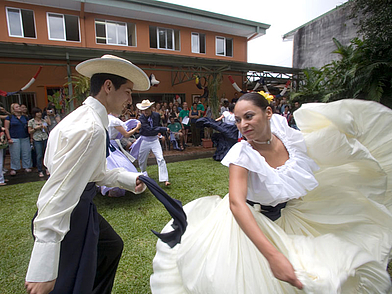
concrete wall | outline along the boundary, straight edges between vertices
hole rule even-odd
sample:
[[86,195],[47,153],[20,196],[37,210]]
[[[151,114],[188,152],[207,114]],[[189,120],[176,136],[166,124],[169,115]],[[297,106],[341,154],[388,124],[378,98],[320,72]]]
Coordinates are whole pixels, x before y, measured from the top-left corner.
[[339,58],[339,55],[331,52],[337,49],[332,39],[336,38],[342,45],[350,45],[350,40],[358,36],[357,32],[357,27],[353,25],[353,20],[347,18],[350,12],[346,5],[343,5],[309,24],[299,29],[295,34],[293,47],[293,68],[304,68],[315,67],[319,68]]

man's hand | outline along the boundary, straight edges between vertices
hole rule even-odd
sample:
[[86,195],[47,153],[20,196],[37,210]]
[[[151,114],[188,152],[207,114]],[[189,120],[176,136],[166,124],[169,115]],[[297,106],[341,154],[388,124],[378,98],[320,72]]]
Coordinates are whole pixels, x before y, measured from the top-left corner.
[[141,182],[139,178],[137,178],[136,183],[135,192],[142,192],[144,188],[144,183],[142,181]]
[[28,294],[47,294],[51,292],[54,288],[56,280],[56,279],[51,281],[45,282],[25,282],[25,288]]

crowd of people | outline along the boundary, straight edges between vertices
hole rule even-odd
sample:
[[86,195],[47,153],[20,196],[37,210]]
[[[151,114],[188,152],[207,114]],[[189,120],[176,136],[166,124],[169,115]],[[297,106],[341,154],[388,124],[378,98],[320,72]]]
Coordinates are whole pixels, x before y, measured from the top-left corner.
[[[30,114],[25,104],[12,103],[10,107],[10,112],[5,111],[4,106],[0,106],[0,116],[8,143],[8,149],[0,149],[2,153],[2,165],[4,165],[5,153],[9,152],[11,161],[9,175],[15,176],[18,171],[32,172],[32,168],[36,167],[39,177],[49,176],[49,172],[43,164],[43,156],[45,152],[48,136],[53,128],[60,122],[61,118],[54,104],[50,102],[46,108],[42,110],[36,107],[32,108]],[[182,151],[191,144],[193,146],[201,146],[203,138],[210,138],[212,132],[211,128],[204,128],[196,125],[196,121],[203,117],[212,117],[211,109],[207,104],[207,100],[201,101],[200,97],[196,97],[189,108],[186,100],[181,103],[181,99],[177,94],[173,101],[165,102],[157,102],[152,105],[151,111],[158,113],[160,118],[157,125],[169,128],[168,132],[162,134],[158,133],[158,140],[163,150],[173,149]],[[293,113],[300,107],[299,102],[289,103],[286,97],[282,97],[275,100],[271,106],[274,113],[284,116],[291,127],[297,128]],[[236,91],[230,103],[228,99],[221,98],[219,116],[216,120],[231,125],[235,124],[233,109],[240,96]],[[118,117],[123,122],[133,119],[140,119],[143,110],[138,109],[134,103],[127,103]],[[136,129],[132,134],[131,139],[136,140],[140,135],[140,130]],[[0,185],[6,185],[6,180],[1,173],[0,178]],[[9,171],[3,166],[2,173]]]
[[[55,105],[51,102],[43,111],[39,108],[33,107],[30,114],[26,105],[17,103],[11,103],[9,111],[4,108],[4,105],[0,105],[0,113],[1,129],[3,129],[5,141],[0,150],[1,164],[0,185],[6,185],[7,180],[4,177],[4,173],[9,171],[9,176],[14,176],[19,172],[23,171],[30,174],[35,166],[37,168],[38,176],[42,178],[46,175],[49,176],[49,173],[43,164],[43,159],[49,134],[54,127],[60,122],[61,118],[56,109]],[[4,162],[7,151],[10,156],[10,171],[4,166]]]

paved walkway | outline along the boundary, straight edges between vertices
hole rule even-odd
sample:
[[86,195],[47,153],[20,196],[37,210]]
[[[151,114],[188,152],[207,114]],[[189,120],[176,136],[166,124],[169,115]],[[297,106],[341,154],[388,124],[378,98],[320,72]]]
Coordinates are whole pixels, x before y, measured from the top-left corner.
[[[167,163],[196,159],[212,157],[215,151],[215,148],[204,148],[200,146],[196,147],[186,147],[186,150],[182,151],[172,150],[168,151],[164,151],[164,157]],[[4,174],[5,176],[7,185],[39,181],[46,181],[47,177],[46,174],[43,178],[39,178],[36,168],[33,168],[33,171],[31,173],[27,173],[23,170],[18,171],[15,176],[10,176],[9,172],[10,168],[10,160],[8,151],[5,160],[4,167],[9,171]],[[148,159],[148,165],[156,165],[156,160],[153,154],[151,153]],[[137,161],[135,166],[138,167]]]

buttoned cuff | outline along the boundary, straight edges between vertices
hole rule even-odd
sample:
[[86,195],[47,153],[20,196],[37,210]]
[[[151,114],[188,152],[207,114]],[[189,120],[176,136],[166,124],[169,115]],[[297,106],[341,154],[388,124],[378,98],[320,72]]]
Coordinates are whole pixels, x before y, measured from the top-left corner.
[[135,191],[137,177],[141,175],[142,175],[142,173],[128,172],[121,172],[118,176],[118,183],[121,185],[118,187],[129,191],[135,194],[139,194],[145,191],[146,190],[146,186],[143,182],[143,187],[142,191],[138,192]]
[[47,243],[35,242],[34,244],[28,269],[26,276],[26,282],[44,282],[51,281],[57,278],[58,272],[60,249],[60,242],[56,243]]

